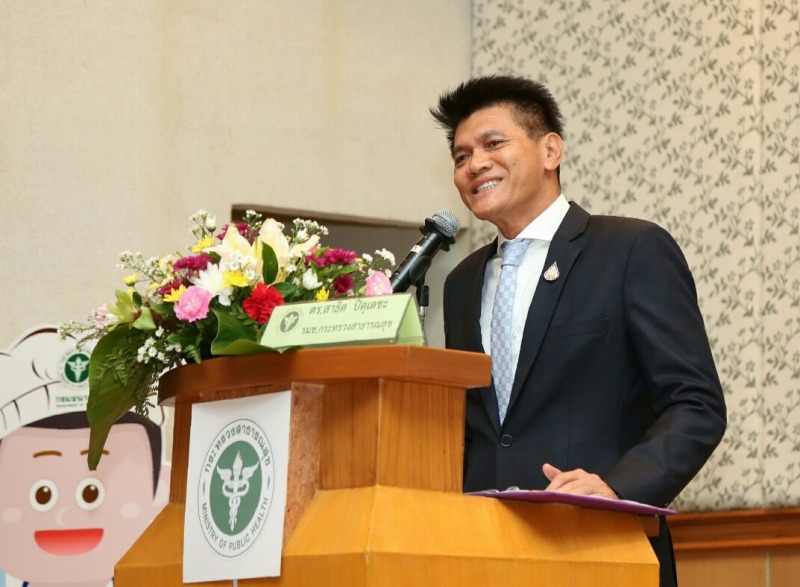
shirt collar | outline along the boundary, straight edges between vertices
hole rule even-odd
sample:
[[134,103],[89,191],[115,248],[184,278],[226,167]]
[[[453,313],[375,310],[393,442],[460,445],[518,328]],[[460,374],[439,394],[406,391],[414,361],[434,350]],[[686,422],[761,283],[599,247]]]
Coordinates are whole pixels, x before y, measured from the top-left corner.
[[[567,213],[570,206],[566,198],[562,192],[556,200],[527,226],[524,228],[516,238],[526,238],[550,242]],[[500,233],[498,233],[498,247],[504,242],[511,239],[506,238]]]

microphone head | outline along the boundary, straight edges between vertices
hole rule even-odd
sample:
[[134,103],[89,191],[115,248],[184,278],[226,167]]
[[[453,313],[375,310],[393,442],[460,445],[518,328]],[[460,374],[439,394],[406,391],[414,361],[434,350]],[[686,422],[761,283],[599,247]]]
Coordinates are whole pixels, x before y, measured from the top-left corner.
[[440,232],[446,236],[454,239],[460,229],[460,220],[457,215],[449,211],[439,211],[432,216],[431,220],[434,225],[438,228]]

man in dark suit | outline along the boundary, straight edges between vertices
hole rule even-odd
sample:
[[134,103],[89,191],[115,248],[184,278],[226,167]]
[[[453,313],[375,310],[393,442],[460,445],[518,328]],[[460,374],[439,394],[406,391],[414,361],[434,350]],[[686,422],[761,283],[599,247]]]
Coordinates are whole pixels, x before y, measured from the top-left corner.
[[[448,348],[493,354],[493,385],[467,391],[464,473],[464,491],[514,486],[630,500],[666,507],[702,467],[723,436],[726,423],[725,404],[688,265],[675,241],[667,232],[646,220],[591,215],[561,194],[560,169],[564,148],[561,114],[551,94],[537,82],[510,76],[477,77],[444,94],[432,114],[447,132],[455,165],[454,181],[464,203],[476,217],[495,224],[499,238],[465,258],[447,278],[444,293],[445,337]],[[661,564],[661,585],[676,584],[669,530],[662,519],[660,536],[652,540]],[[516,265],[516,277],[503,276],[507,264]],[[512,248],[522,250],[517,261],[506,261]],[[511,298],[501,302],[501,293],[513,282]]]

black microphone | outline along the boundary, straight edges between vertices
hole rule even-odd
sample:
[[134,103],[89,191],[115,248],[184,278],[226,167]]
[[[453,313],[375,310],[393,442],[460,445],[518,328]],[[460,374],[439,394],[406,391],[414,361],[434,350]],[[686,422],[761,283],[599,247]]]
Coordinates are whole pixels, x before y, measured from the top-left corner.
[[404,292],[412,285],[419,284],[430,266],[432,257],[437,253],[439,249],[449,250],[449,246],[455,242],[455,237],[460,228],[460,219],[454,214],[447,211],[442,211],[425,220],[425,225],[420,227],[423,237],[414,245],[409,253],[392,275],[390,280],[394,292]]

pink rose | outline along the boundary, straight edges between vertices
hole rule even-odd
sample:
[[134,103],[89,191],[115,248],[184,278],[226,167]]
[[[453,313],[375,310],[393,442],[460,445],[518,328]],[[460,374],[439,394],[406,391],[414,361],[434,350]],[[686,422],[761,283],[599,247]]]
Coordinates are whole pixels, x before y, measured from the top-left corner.
[[208,314],[211,297],[211,293],[204,289],[198,286],[190,286],[178,300],[174,307],[176,316],[181,320],[188,322],[193,322],[205,318]]
[[367,277],[365,292],[366,296],[373,296],[388,295],[393,293],[393,289],[389,278],[383,272],[375,271]]

